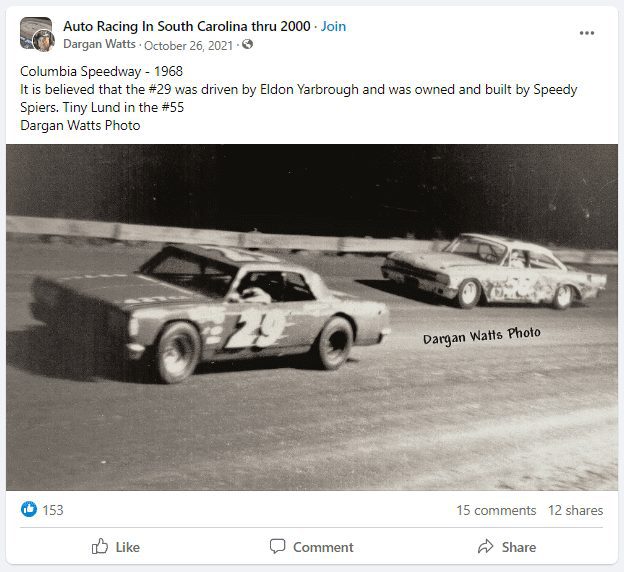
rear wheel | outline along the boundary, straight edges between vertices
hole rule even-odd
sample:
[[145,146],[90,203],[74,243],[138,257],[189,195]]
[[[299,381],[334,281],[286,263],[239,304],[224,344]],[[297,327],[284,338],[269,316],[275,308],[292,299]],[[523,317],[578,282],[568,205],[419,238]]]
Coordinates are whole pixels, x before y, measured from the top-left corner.
[[481,295],[481,286],[475,279],[467,279],[462,282],[458,288],[457,301],[458,305],[463,309],[472,309],[478,302]]
[[155,359],[158,378],[162,383],[171,384],[180,383],[192,375],[199,361],[201,343],[199,335],[196,330],[191,324],[184,322],[175,322],[166,326],[162,332],[157,345]]
[[567,285],[563,285],[558,287],[555,293],[553,304],[554,308],[560,310],[564,310],[568,308],[572,303],[573,299],[573,292],[571,287]]
[[348,359],[353,343],[353,331],[351,325],[346,319],[339,317],[333,317],[327,323],[318,337],[312,351],[312,356],[318,367],[327,370],[333,370],[337,369]]

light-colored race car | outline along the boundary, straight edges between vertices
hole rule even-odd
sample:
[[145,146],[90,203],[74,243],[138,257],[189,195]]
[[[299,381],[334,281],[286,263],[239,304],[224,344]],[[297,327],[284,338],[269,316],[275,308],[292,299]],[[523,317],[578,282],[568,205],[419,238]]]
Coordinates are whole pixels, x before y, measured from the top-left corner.
[[388,308],[383,303],[361,300],[349,295],[329,290],[319,275],[309,269],[287,263],[268,255],[238,249],[213,246],[180,246],[170,245],[150,259],[135,274],[113,273],[70,276],[58,279],[38,278],[33,283],[32,315],[60,333],[59,342],[64,343],[71,337],[79,339],[84,351],[91,352],[106,345],[114,347],[108,353],[114,361],[124,358],[142,363],[154,372],[154,377],[165,383],[176,383],[188,378],[200,362],[232,360],[308,353],[320,368],[331,370],[340,367],[348,358],[352,345],[372,345],[380,343],[390,332]]
[[519,302],[552,304],[556,309],[567,309],[575,299],[582,301],[597,297],[606,287],[606,275],[581,271],[565,265],[549,250],[538,245],[496,236],[476,234],[461,234],[440,252],[426,253],[395,252],[388,255],[382,267],[382,273],[385,278],[404,286],[430,292],[448,299],[455,300],[460,307],[466,309],[472,308],[482,299],[488,302]]

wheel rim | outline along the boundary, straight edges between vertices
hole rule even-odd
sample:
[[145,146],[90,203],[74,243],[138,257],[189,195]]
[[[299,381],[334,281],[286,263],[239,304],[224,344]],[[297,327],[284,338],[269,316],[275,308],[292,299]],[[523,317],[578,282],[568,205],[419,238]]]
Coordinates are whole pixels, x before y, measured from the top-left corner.
[[346,333],[340,330],[341,331],[336,331],[330,334],[327,338],[325,346],[326,350],[326,357],[331,363],[335,363],[343,359],[344,354],[348,345],[348,337]]
[[192,343],[189,337],[183,336],[177,336],[168,341],[163,351],[163,355],[162,359],[163,365],[167,372],[175,376],[181,374],[187,369],[191,359],[192,353]]
[[475,282],[469,282],[464,285],[462,292],[462,299],[465,304],[471,304],[475,299],[477,295],[477,288]]
[[571,293],[570,289],[566,286],[567,287],[561,287],[558,292],[557,296],[557,300],[560,306],[565,306],[569,304],[571,297]]

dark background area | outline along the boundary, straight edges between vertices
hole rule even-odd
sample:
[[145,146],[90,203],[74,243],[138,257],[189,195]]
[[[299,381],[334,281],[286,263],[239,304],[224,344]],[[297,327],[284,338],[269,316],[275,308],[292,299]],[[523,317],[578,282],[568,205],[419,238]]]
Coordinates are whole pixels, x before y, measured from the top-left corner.
[[7,150],[7,214],[37,216],[272,233],[386,237],[449,238],[460,232],[496,233],[553,245],[595,248],[617,248],[617,145],[122,145],[8,145]]

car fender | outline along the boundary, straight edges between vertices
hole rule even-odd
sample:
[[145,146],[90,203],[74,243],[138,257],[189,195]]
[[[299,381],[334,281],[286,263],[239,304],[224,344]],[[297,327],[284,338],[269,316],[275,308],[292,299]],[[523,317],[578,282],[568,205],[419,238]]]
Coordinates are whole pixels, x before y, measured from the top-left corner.
[[192,324],[197,330],[200,335],[202,342],[212,329],[220,326],[225,322],[226,310],[224,303],[223,305],[190,305],[171,307],[158,307],[140,308],[132,311],[131,316],[138,321],[138,333],[134,341],[146,346],[150,346],[154,344],[165,325],[177,321],[183,321]]

